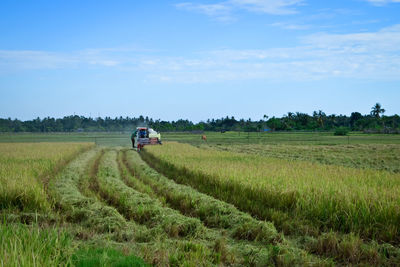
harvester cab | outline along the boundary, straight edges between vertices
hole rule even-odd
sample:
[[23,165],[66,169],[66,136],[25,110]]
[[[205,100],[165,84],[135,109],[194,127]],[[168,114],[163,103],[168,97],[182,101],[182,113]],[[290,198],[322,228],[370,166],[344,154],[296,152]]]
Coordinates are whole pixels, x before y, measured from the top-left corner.
[[135,132],[131,136],[133,148],[136,148],[137,151],[140,151],[145,145],[149,145],[162,144],[161,141],[161,135],[151,128],[145,127],[137,127]]

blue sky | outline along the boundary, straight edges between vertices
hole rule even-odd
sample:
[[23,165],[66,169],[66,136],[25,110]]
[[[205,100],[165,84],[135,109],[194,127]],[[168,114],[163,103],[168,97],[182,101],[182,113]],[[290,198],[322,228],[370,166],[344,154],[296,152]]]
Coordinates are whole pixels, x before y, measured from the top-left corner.
[[327,113],[346,114],[357,111],[367,114],[375,102],[380,102],[389,114],[400,114],[400,0],[353,0],[331,1],[297,0],[133,1],[25,1],[1,0],[0,8],[0,117],[27,119],[49,116],[60,117],[73,114],[89,116],[137,116],[141,114],[157,119],[172,120],[183,118],[198,121],[230,115],[239,118],[261,119],[264,115],[281,116],[289,111],[311,112],[320,109]]

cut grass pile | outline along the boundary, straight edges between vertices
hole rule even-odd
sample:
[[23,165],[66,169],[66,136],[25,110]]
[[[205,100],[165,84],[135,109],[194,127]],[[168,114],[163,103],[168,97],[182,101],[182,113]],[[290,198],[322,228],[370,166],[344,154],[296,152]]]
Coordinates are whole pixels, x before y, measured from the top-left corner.
[[0,143],[0,209],[16,208],[22,211],[50,211],[50,204],[47,199],[44,187],[51,176],[79,153],[90,148],[94,145],[90,143],[27,143],[23,144],[17,143],[10,144],[6,143]]
[[[1,198],[0,216],[4,217],[0,225],[0,266],[146,266],[145,262],[159,266],[301,266],[328,266],[338,264],[396,265],[400,263],[400,249],[389,244],[368,243],[359,238],[359,233],[373,237],[381,237],[376,229],[364,232],[365,220],[338,230],[343,233],[331,232],[320,233],[314,229],[324,230],[335,229],[330,221],[310,207],[312,201],[316,202],[316,209],[323,208],[318,202],[325,197],[330,201],[337,201],[322,214],[330,219],[332,214],[341,214],[343,202],[348,216],[359,217],[358,213],[354,213],[348,202],[352,201],[361,212],[376,201],[387,201],[387,194],[380,200],[373,194],[390,188],[396,189],[395,174],[369,170],[358,170],[335,166],[324,166],[327,175],[323,176],[322,165],[298,161],[291,162],[280,159],[272,159],[259,155],[248,155],[195,148],[177,143],[148,147],[142,153],[143,158],[177,182],[188,184],[193,187],[176,183],[156,171],[146,164],[136,152],[116,147],[95,147],[91,144],[26,143],[22,144],[0,144],[0,168],[2,192],[14,191],[25,196],[12,202],[12,195]],[[309,230],[310,235],[284,236],[266,218],[278,223],[280,231],[284,222],[295,221],[291,226]],[[358,205],[365,181],[373,195],[366,199],[365,207]],[[392,223],[393,218],[384,213],[369,213],[369,217],[384,216],[392,230],[390,237],[394,236],[397,230]],[[361,184],[360,192],[338,202],[338,198],[343,196],[352,186]],[[309,184],[306,175],[316,170],[323,188],[318,188],[317,176],[312,176]],[[348,175],[336,182],[328,177],[334,173],[339,176]],[[342,234],[352,227],[360,230],[350,234]],[[316,224],[310,216],[321,216]],[[394,195],[390,195],[393,203],[399,199]],[[373,180],[377,175],[382,179],[379,183]],[[378,202],[386,209],[386,202]],[[309,198],[306,202],[300,198]]]
[[[151,168],[141,159],[137,153],[130,151],[125,151],[122,157],[122,160],[133,175],[146,185],[150,185],[153,190],[157,193],[159,198],[163,199],[167,204],[176,209],[189,216],[198,217],[207,226],[225,229],[230,236],[236,239],[245,239],[259,241],[267,243],[270,242],[277,237],[275,227],[270,223],[256,220],[245,213],[238,211],[234,206],[199,192],[189,186],[178,184],[155,171]],[[390,245],[385,246],[381,246],[375,243],[365,243],[354,235],[342,235],[335,233],[330,233],[314,236],[305,236],[303,232],[301,237],[290,237],[289,245],[293,247],[303,248],[309,252],[333,259],[343,264],[370,264],[389,265],[400,262],[400,257],[399,250]],[[281,247],[287,245],[289,242],[280,235],[280,244],[276,245]],[[288,255],[297,254],[298,259],[300,250],[293,249]],[[128,182],[132,180],[138,180],[128,175]],[[288,221],[292,221],[291,218],[284,218]],[[174,178],[177,176],[170,176]]]
[[[201,193],[187,186],[177,184],[158,173],[141,160],[136,152],[124,150],[119,156],[118,159],[123,176],[123,180],[138,190],[143,190],[153,195],[172,208],[180,211],[181,213],[191,217],[199,218],[208,228],[204,229],[203,239],[214,241],[213,249],[221,250],[220,245],[222,239],[227,243],[225,250],[234,251],[238,261],[242,263],[246,263],[288,265],[304,264],[309,265],[315,264],[322,265],[331,265],[330,261],[326,259],[322,259],[310,255],[306,252],[293,246],[290,242],[288,242],[279,234],[271,223],[256,220],[249,215],[239,211],[233,206]],[[220,229],[217,231],[210,229]]]
[[[262,264],[267,263],[272,264],[275,257],[273,253],[273,246],[255,246],[247,243],[243,245],[235,244],[228,240],[219,232],[204,227],[198,219],[184,216],[175,210],[163,206],[162,203],[146,194],[137,191],[127,186],[123,181],[120,175],[117,160],[117,150],[110,150],[105,153],[100,163],[97,177],[100,196],[104,199],[111,205],[116,207],[120,213],[124,215],[127,220],[140,224],[146,228],[151,237],[147,236],[142,242],[146,242],[146,247],[156,251],[164,251],[168,256],[168,265],[177,266],[208,266],[218,264],[230,264],[237,263],[244,264],[253,263]],[[151,262],[159,264],[157,257],[153,256],[148,257],[142,248],[140,255]],[[301,258],[296,258],[296,260],[301,260]]]
[[189,216],[199,218],[207,227],[226,229],[231,232],[230,235],[234,238],[269,243],[274,243],[282,238],[278,233],[272,223],[261,221],[257,221],[248,214],[239,211],[232,205],[218,200],[205,194],[203,194],[188,186],[176,184],[175,182],[158,173],[144,162],[137,153],[130,151],[125,151],[124,156],[124,161],[136,178],[130,176],[129,180],[133,181],[139,179],[148,185],[173,208]]
[[400,210],[398,209],[400,201],[400,175],[377,170],[362,170],[337,166],[322,165],[310,162],[288,161],[280,159],[268,158],[257,155],[246,155],[235,153],[200,149],[189,145],[176,143],[168,143],[162,146],[148,146],[142,155],[145,159],[158,169],[179,182],[188,184],[202,191],[229,202],[261,218],[271,218],[271,209],[285,213],[295,219],[304,219],[313,226],[323,231],[334,230],[345,233],[353,232],[364,237],[397,244],[400,242]]
[[88,227],[96,231],[101,232],[116,231],[122,229],[126,224],[125,219],[113,208],[105,205],[93,198],[87,197],[82,194],[79,189],[80,180],[88,180],[87,165],[94,161],[96,156],[100,155],[100,149],[96,148],[88,151],[80,155],[65,168],[50,184],[49,189],[55,200],[57,206],[61,208],[63,214],[69,222],[78,223],[83,226]]
[[121,179],[118,169],[117,161],[117,152],[113,150],[105,153],[99,168],[98,178],[99,184],[99,189],[104,198],[108,200],[113,205],[128,219],[132,219],[151,228],[159,226],[171,236],[190,236],[195,237],[202,234],[202,226],[199,221],[194,219],[183,216],[174,210],[168,208],[164,208],[158,201],[125,185]]
[[212,148],[223,151],[251,154],[256,154],[268,157],[279,158],[290,160],[296,160],[309,161],[326,164],[366,169],[370,168],[378,170],[383,170],[398,173],[400,172],[400,145],[396,144],[382,144],[378,145],[374,144],[337,145],[289,145],[277,144],[273,145],[261,144],[244,144],[240,145],[234,144],[228,145],[212,145]]

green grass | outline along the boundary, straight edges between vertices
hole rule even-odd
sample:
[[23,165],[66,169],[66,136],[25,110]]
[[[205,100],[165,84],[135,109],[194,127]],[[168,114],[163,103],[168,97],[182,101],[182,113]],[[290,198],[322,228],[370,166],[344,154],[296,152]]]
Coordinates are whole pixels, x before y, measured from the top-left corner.
[[116,206],[118,210],[128,218],[145,225],[150,228],[159,227],[170,236],[174,237],[181,236],[190,236],[195,237],[202,233],[202,226],[197,220],[183,216],[172,209],[162,207],[161,203],[145,194],[139,192],[125,185],[121,179],[118,171],[117,158],[117,152],[112,150],[105,153],[100,165],[98,175],[99,185],[99,189],[103,196],[112,204]]
[[103,205],[102,203],[93,198],[87,197],[82,194],[79,189],[79,183],[81,179],[90,179],[85,172],[88,164],[94,159],[99,152],[99,149],[93,149],[81,155],[69,164],[55,179],[51,181],[50,187],[50,191],[54,198],[58,207],[60,207],[63,214],[69,222],[73,222],[100,232],[117,231],[124,227],[126,223],[124,219],[114,208]]
[[[308,161],[332,165],[338,165],[342,166],[367,169],[370,168],[378,170],[383,170],[398,173],[400,172],[400,144],[366,144],[344,145],[292,145],[280,144],[276,145],[262,144],[239,145],[234,144],[220,146],[218,145],[210,145],[213,149],[249,154],[255,154],[270,157],[292,160]],[[209,147],[204,145],[203,148]]]
[[[366,134],[358,132],[352,132],[347,136],[334,136],[332,132],[286,132],[266,133],[250,132],[252,133],[240,132],[227,132],[223,133],[215,132],[204,132],[207,137],[207,143],[201,140],[201,134],[181,133],[161,133],[162,141],[174,141],[188,143],[195,145],[207,144],[216,145],[245,144],[277,144],[300,145],[336,145],[343,144],[400,144],[400,135],[378,134]],[[120,146],[131,147],[130,132],[122,133],[106,133],[103,132],[99,133],[6,133],[0,133],[0,142],[93,142],[99,145],[108,146]]]
[[400,239],[399,227],[400,213],[398,209],[400,181],[399,175],[381,171],[369,170],[361,170],[337,166],[319,165],[314,163],[268,158],[256,155],[247,155],[229,152],[223,152],[199,149],[191,146],[174,143],[170,143],[163,146],[154,146],[146,148],[143,154],[148,162],[157,162],[158,169],[168,173],[169,178],[175,176],[177,180],[191,185],[226,201],[233,203],[242,209],[262,218],[269,218],[268,209],[273,209],[291,214],[295,218],[306,219],[314,226],[324,231],[331,229],[346,233],[355,232],[366,238],[371,238],[388,242],[399,243]]
[[72,264],[77,267],[97,267],[101,266],[119,267],[135,267],[150,266],[141,259],[133,255],[126,255],[121,251],[117,250],[113,248],[107,248],[85,247],[87,248],[82,248],[76,251],[75,252],[72,257]]
[[253,132],[249,133],[243,132],[227,132],[223,133],[215,132],[206,132],[207,140],[206,142],[201,140],[201,134],[179,133],[170,133],[162,134],[163,141],[173,141],[187,143],[194,145],[210,144],[211,145],[252,144],[269,144],[306,145],[323,145],[356,144],[400,144],[400,135],[367,134],[356,132],[349,133],[349,136],[334,136],[332,132],[285,132],[263,133]]
[[72,255],[74,248],[72,242],[72,238],[68,232],[64,230],[55,228],[43,228],[36,225],[10,224],[4,222],[0,224],[0,266],[67,266],[70,262],[70,256]]
[[[77,156],[72,154],[63,164],[52,165],[43,172],[34,166],[40,190],[37,195],[48,203],[46,212],[35,213],[37,204],[28,199],[25,204],[33,203],[33,208],[20,209],[18,205],[4,206],[0,213],[5,218],[0,230],[1,245],[0,264],[32,266],[40,261],[45,266],[66,265],[75,266],[145,266],[145,262],[159,266],[204,266],[221,265],[254,266],[277,265],[290,266],[309,265],[333,265],[333,260],[340,265],[372,265],[395,266],[400,264],[400,251],[396,239],[396,211],[387,200],[396,200],[396,194],[387,194],[396,187],[398,167],[400,139],[398,135],[366,135],[352,132],[349,138],[335,136],[331,133],[228,133],[207,133],[207,142],[200,141],[200,134],[168,133],[162,135],[163,141],[175,140],[201,147],[207,154],[181,154],[181,144],[174,144],[172,154],[162,160],[174,162],[167,168],[151,158],[146,151],[154,149],[168,150],[169,145],[146,147],[142,156],[158,169],[168,175],[168,178],[148,166],[136,152],[115,146],[130,147],[130,133],[10,134],[0,134],[0,142],[26,142],[18,144],[6,144],[28,148],[20,151],[18,157],[33,155],[43,164],[45,155],[30,146],[44,146],[27,142],[73,142],[92,141],[104,146],[92,149]],[[267,173],[271,171],[272,177],[266,177],[277,193],[266,202],[256,200],[261,192],[251,190],[264,188],[265,181],[255,179],[257,186],[248,187],[246,180],[253,180],[251,174]],[[324,191],[316,198],[308,198],[305,188],[292,183],[288,176],[311,174],[305,181],[315,181],[312,186],[323,185]],[[358,219],[343,223],[329,219],[338,207],[348,215]],[[341,195],[335,191],[324,201],[328,189],[343,186],[350,187],[360,185],[356,190],[342,191],[347,194],[341,201],[337,201]],[[204,171],[211,172],[219,170],[216,174],[232,178],[225,188],[209,175],[203,176]],[[368,192],[367,204],[356,212],[352,212],[350,203],[359,203],[358,193]],[[177,172],[175,159],[182,163],[200,164],[196,171],[192,168]],[[334,183],[326,183],[326,178],[333,173],[335,177],[346,174],[349,179]],[[66,143],[64,148],[59,148],[57,143],[49,143],[56,153],[64,153],[71,145]],[[12,168],[8,158],[2,170],[12,174],[21,167]],[[382,204],[380,210],[371,210],[376,200],[390,205]],[[281,174],[284,179],[279,180],[286,189],[273,182]],[[17,251],[21,251],[23,263],[17,261]],[[368,229],[363,227],[370,224],[371,217],[376,224]],[[357,212],[369,212],[367,217],[359,216]],[[250,166],[249,173],[239,171]],[[299,210],[290,203],[301,204]],[[0,157],[9,158],[8,154],[2,153]],[[271,167],[263,170],[263,163]],[[192,187],[173,182],[191,184]],[[364,229],[355,232],[347,229]],[[383,189],[385,194],[375,194]],[[336,204],[326,209],[328,203]],[[392,240],[392,245],[382,241]],[[25,248],[34,253],[25,253]],[[28,238],[37,235],[33,241]],[[50,152],[47,157],[54,158]],[[234,178],[244,176],[243,180]]]
[[21,143],[0,143],[0,209],[17,208],[22,211],[27,211],[31,212],[38,211],[49,211],[51,203],[47,199],[45,191],[47,186],[48,180],[59,170],[78,154],[94,145],[90,143],[31,143],[27,144]]
[[144,162],[142,160],[136,152],[130,151],[125,151],[125,162],[137,179],[131,176],[126,179],[133,180],[139,179],[150,186],[157,192],[158,196],[165,200],[170,206],[181,211],[182,213],[192,217],[197,217],[209,227],[216,228],[227,229],[233,238],[270,243],[273,243],[281,238],[278,234],[273,224],[266,222],[256,220],[247,214],[239,211],[233,206],[204,194],[200,193],[192,188],[187,186],[177,184],[171,180],[158,173]]
[[176,183],[173,181],[158,173],[144,162],[136,152],[124,150],[122,160],[132,175],[127,175],[126,179],[130,181],[138,179],[145,185],[149,185],[158,198],[163,200],[171,207],[178,210],[188,216],[199,218],[208,227],[220,229],[233,239],[240,240],[249,240],[263,245],[268,244],[273,244],[277,254],[275,264],[289,265],[295,262],[305,264],[305,262],[322,265],[330,265],[329,260],[324,261],[317,258],[313,258],[302,250],[295,247],[276,231],[275,227],[269,222],[254,219],[248,214],[237,210],[234,206],[197,191],[191,187]]

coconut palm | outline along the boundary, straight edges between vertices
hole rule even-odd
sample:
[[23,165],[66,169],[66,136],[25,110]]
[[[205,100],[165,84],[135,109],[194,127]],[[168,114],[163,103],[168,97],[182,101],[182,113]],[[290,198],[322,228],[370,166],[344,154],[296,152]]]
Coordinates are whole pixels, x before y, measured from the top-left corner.
[[372,108],[371,113],[371,115],[377,118],[380,118],[380,114],[383,114],[385,111],[385,109],[383,109],[380,103],[376,103]]

